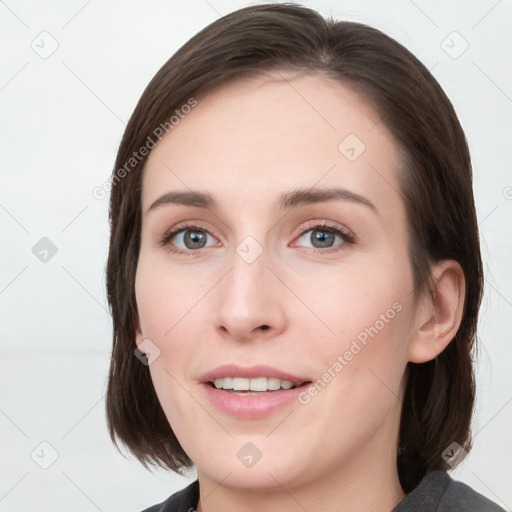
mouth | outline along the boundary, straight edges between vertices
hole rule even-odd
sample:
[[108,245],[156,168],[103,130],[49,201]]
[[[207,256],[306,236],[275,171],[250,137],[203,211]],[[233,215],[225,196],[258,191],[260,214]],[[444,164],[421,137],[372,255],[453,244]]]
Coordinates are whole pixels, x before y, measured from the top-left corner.
[[212,404],[223,413],[245,419],[254,419],[263,417],[283,408],[293,406],[297,401],[297,397],[305,387],[312,383],[310,379],[296,376],[280,370],[266,366],[244,367],[236,365],[224,365],[202,376],[200,380],[205,395]]
[[208,382],[209,385],[215,389],[222,390],[233,394],[248,395],[257,395],[263,393],[273,392],[281,390],[288,390],[300,387],[311,381],[292,382],[288,380],[271,377],[243,378],[245,377],[223,377]]

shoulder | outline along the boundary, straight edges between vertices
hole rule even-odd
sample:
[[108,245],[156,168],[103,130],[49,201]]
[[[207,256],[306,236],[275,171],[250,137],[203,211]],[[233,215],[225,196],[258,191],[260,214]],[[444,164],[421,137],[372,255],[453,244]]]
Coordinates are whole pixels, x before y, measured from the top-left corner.
[[456,481],[449,477],[450,482],[444,494],[439,507],[439,512],[446,512],[458,509],[464,510],[467,512],[504,512],[504,509],[500,507],[495,503],[462,482]]
[[195,512],[199,498],[199,484],[197,479],[185,488],[171,495],[168,499],[161,503],[152,506],[140,512]]
[[461,482],[453,480],[445,471],[432,471],[426,475],[416,488],[412,491],[394,508],[392,512],[404,512],[408,511],[423,512],[453,512],[462,510],[465,512],[504,512],[504,510],[495,503],[474,490],[469,486]]

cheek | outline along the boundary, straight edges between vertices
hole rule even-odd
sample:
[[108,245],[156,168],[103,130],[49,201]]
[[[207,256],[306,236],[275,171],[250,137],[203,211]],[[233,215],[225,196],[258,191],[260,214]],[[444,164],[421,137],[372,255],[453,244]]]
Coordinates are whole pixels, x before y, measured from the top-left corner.
[[[168,344],[167,340],[172,339],[177,330],[187,329],[189,313],[201,292],[196,281],[190,281],[190,274],[175,269],[171,269],[169,265],[165,263],[165,256],[154,257],[141,252],[136,276],[135,287],[136,300],[142,331],[145,337]],[[159,347],[163,350],[165,346]]]
[[[388,258],[384,255],[366,262],[358,269],[352,268],[350,272],[333,272],[329,279],[321,279],[324,284],[321,288],[309,285],[302,290],[331,332],[323,328],[324,335],[316,337],[317,342],[309,347],[311,365],[320,381],[315,392],[303,397],[305,402],[313,400],[315,393],[322,394],[327,401],[337,403],[341,398],[349,410],[360,412],[363,403],[384,415],[386,408],[394,407],[395,396],[400,394],[401,379],[407,363],[408,344],[412,331],[414,312],[412,289],[412,275],[404,270],[409,260],[403,261],[397,253]],[[319,407],[322,400],[318,400],[312,408]],[[313,335],[313,330],[309,327],[310,339]]]
[[147,256],[141,253],[135,281],[135,289],[137,305],[142,333],[144,337],[152,341],[158,349],[158,357],[151,363],[149,368],[156,393],[166,412],[173,414],[176,404],[183,403],[178,398],[183,398],[183,402],[187,402],[187,396],[180,396],[189,377],[190,361],[196,353],[204,337],[199,335],[198,329],[204,329],[205,322],[197,318],[202,315],[201,304],[197,305],[198,299],[207,292],[203,290],[205,281],[190,280],[190,275],[173,269],[172,274],[169,266],[158,257]]
[[340,346],[345,341],[357,338],[362,342],[384,334],[393,338],[401,330],[397,327],[411,315],[411,303],[412,277],[407,274],[400,265],[392,263],[386,264],[384,259],[375,258],[372,262],[368,261],[352,267],[346,271],[333,269],[328,274],[324,271],[313,276],[300,288],[300,293],[312,310],[331,332],[326,332],[325,340],[332,339],[332,346]]

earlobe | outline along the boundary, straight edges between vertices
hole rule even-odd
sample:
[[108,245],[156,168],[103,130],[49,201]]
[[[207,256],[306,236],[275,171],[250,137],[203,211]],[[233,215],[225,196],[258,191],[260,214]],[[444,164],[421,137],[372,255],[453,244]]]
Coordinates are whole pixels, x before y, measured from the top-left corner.
[[465,281],[463,272],[459,263],[454,260],[444,260],[433,265],[431,273],[432,283],[431,293],[420,300],[418,306],[417,323],[409,347],[409,362],[422,363],[433,359],[442,352],[454,337],[461,323],[464,305],[465,291]]

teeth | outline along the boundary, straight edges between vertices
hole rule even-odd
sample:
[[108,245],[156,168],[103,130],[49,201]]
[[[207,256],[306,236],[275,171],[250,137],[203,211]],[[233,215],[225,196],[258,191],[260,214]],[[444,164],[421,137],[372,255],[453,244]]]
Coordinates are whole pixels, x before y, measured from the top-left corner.
[[267,379],[263,377],[259,377],[261,378],[254,378],[249,380],[249,389],[252,391],[267,391]]
[[268,378],[267,381],[267,386],[269,390],[276,390],[280,389],[282,380],[275,378]]
[[243,391],[248,391],[250,387],[250,379],[244,378],[233,378],[232,381],[231,389]]
[[218,380],[223,380],[222,387],[224,389],[232,389],[232,385],[233,379],[229,377],[225,377],[227,378],[221,379]]
[[287,390],[295,387],[300,384],[294,384],[293,382],[276,378],[267,378],[263,377],[248,379],[250,378],[228,377],[216,379],[215,378],[214,385],[217,389],[221,389],[239,391],[259,391],[257,392],[273,391],[281,389],[281,388]]

